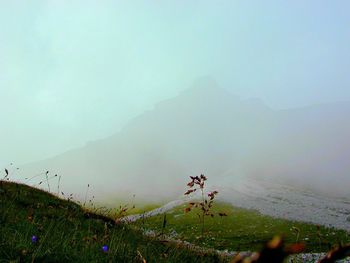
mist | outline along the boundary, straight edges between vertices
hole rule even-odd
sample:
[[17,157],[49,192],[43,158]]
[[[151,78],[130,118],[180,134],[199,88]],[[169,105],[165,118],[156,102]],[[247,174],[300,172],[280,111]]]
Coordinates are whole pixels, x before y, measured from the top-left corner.
[[[153,109],[142,114],[132,120],[120,131],[109,137],[91,142],[82,147],[39,162],[35,162],[21,167],[17,174],[18,180],[29,174],[33,175],[49,171],[51,175],[62,175],[61,189],[66,192],[78,194],[78,198],[82,199],[89,183],[91,192],[101,202],[130,198],[135,195],[135,202],[163,202],[179,198],[183,193],[189,176],[203,173],[210,178],[208,185],[222,188],[236,186],[252,179],[279,183],[325,195],[348,198],[348,188],[349,178],[347,174],[350,168],[347,160],[350,154],[348,139],[350,128],[347,117],[350,112],[350,103],[334,103],[289,110],[273,110],[259,100],[241,99],[218,85],[212,78],[204,77],[195,82],[193,86],[173,98],[157,103]],[[46,180],[37,178],[37,182]]]
[[294,1],[289,3],[233,1],[154,2],[108,1],[34,1],[28,2],[12,1],[0,3],[0,22],[5,26],[0,29],[0,165],[7,168],[11,162],[22,169],[16,174],[18,181],[47,170],[54,174],[62,175],[62,188],[67,191],[84,194],[87,184],[104,200],[131,193],[150,200],[170,199],[181,194],[188,176],[206,173],[214,185],[224,181],[233,184],[241,178],[266,178],[328,194],[342,196],[347,195],[350,147],[348,142],[349,126],[350,77],[347,70],[350,66],[350,56],[349,2]]

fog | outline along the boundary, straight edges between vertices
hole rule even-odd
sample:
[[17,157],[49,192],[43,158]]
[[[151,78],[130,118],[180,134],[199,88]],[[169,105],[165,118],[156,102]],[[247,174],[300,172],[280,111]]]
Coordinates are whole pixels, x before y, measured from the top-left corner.
[[102,198],[130,192],[153,199],[178,196],[189,174],[207,173],[215,184],[225,175],[232,184],[237,178],[246,177],[269,178],[331,194],[346,195],[349,148],[348,140],[349,126],[350,77],[347,70],[350,66],[350,35],[348,10],[350,6],[348,0],[330,3],[315,1],[295,1],[288,3],[272,1],[191,1],[168,1],[164,2],[136,1],[29,1],[2,1],[0,5],[0,22],[5,26],[0,28],[0,165],[7,168],[11,162],[22,168],[18,174],[21,179],[46,170],[62,175],[62,183],[68,191],[84,193],[87,182],[91,184]]
[[52,174],[62,175],[62,190],[84,195],[88,183],[92,186],[94,195],[100,200],[115,200],[136,194],[136,200],[157,202],[174,199],[182,195],[189,175],[196,175],[203,173],[210,178],[210,184],[220,187],[231,186],[246,178],[254,178],[268,180],[332,196],[349,197],[348,188],[350,181],[348,174],[350,165],[347,161],[350,156],[348,137],[350,126],[347,119],[350,113],[350,103],[334,103],[289,110],[273,110],[257,99],[243,100],[233,95],[210,78],[201,78],[191,87],[175,97],[156,104],[154,108],[133,119],[120,132],[101,140],[92,141],[85,146],[43,161],[23,166],[18,173],[20,179],[29,174],[34,175],[47,170]]

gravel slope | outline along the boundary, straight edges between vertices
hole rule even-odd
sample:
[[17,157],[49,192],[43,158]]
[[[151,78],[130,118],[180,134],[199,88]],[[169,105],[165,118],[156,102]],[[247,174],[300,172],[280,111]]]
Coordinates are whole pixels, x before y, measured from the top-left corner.
[[267,181],[261,181],[250,179],[242,179],[234,184],[227,184],[223,187],[218,186],[215,188],[219,189],[221,199],[231,203],[235,206],[257,210],[264,214],[295,220],[309,222],[322,225],[329,226],[350,231],[350,200],[346,199],[338,199],[324,196],[307,191]]

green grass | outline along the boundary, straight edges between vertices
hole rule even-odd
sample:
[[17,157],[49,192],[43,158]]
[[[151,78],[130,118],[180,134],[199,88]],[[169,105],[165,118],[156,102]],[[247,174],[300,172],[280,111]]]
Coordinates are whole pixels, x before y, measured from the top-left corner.
[[[140,255],[148,262],[225,262],[218,255],[208,252],[202,253],[178,246],[171,242],[163,243],[154,238],[146,237],[139,231],[125,224],[115,224],[109,218],[88,212],[74,202],[60,199],[46,192],[24,185],[1,181],[0,186],[0,262],[134,262],[142,262]],[[33,244],[30,239],[35,234],[40,240]],[[105,254],[102,250],[103,245],[109,245],[109,252]]]
[[[54,195],[25,185],[0,181],[0,262],[142,262],[140,255],[148,262],[227,262],[228,258],[221,258],[209,250],[198,251],[172,242],[161,242],[161,240],[143,235],[141,229],[150,229],[162,232],[163,215],[156,216],[130,224],[115,224],[111,218],[88,211],[76,203],[58,198]],[[294,243],[297,235],[290,229],[295,226],[301,230],[299,240],[304,242],[308,251],[316,252],[329,250],[329,244],[350,243],[349,233],[331,228],[320,227],[319,234],[316,225],[290,221],[264,216],[255,211],[232,207],[228,204],[218,203],[213,207],[216,212],[224,212],[229,215],[225,217],[206,218],[204,238],[200,237],[201,230],[196,212],[184,213],[184,206],[177,207],[167,214],[166,235],[176,231],[178,239],[188,241],[202,247],[236,251],[251,251],[260,250],[263,244],[273,236],[277,234],[283,234],[287,243]],[[102,245],[108,245],[109,249],[108,254],[102,251]],[[34,235],[38,237],[39,241],[33,244],[30,239]]]
[[[300,229],[300,234],[299,241],[306,243],[306,252],[320,252],[328,251],[330,245],[350,242],[350,237],[348,232],[332,228],[320,227],[318,231],[317,225],[275,218],[263,215],[256,211],[233,207],[231,205],[217,202],[214,206],[214,211],[219,212],[224,212],[229,215],[225,217],[214,216],[214,218],[206,217],[205,226],[205,233],[203,238],[201,238],[201,228],[196,211],[192,211],[188,213],[184,213],[185,205],[177,207],[166,214],[167,224],[164,233],[169,234],[175,230],[179,238],[198,245],[223,250],[227,249],[233,251],[253,251],[260,250],[265,242],[270,239],[275,235],[283,235],[285,239],[286,243],[293,243],[297,241],[297,236],[295,232],[291,230],[294,227]],[[139,222],[140,226],[162,232],[163,214],[146,219],[144,224]]]

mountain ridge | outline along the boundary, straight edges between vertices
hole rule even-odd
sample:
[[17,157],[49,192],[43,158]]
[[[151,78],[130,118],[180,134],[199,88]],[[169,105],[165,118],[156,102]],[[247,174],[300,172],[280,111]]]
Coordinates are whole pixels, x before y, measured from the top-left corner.
[[[249,176],[275,179],[282,175],[286,182],[303,186],[303,179],[307,187],[314,185],[316,190],[327,191],[331,184],[332,191],[344,191],[342,185],[339,186],[327,178],[327,174],[337,170],[337,177],[344,180],[348,166],[344,161],[350,153],[346,140],[350,127],[346,121],[347,113],[342,111],[350,108],[346,103],[339,107],[319,106],[301,110],[273,110],[259,101],[241,100],[223,88],[211,87],[209,83],[202,94],[198,85],[187,91],[182,92],[176,97],[157,104],[154,109],[138,116],[119,132],[104,139],[91,142],[83,147],[34,164],[26,165],[23,170],[35,172],[47,170],[60,174],[71,182],[65,185],[70,190],[84,189],[88,183],[96,186],[101,195],[117,195],[121,193],[135,193],[143,198],[154,195],[158,199],[170,199],[181,194],[186,178],[190,175],[205,173],[213,180],[234,167],[237,174],[232,174],[232,184],[236,176]],[[340,146],[343,146],[341,153],[335,149]],[[317,173],[322,173],[316,179]],[[335,155],[329,155],[328,151]],[[325,187],[320,187],[326,183]]]

